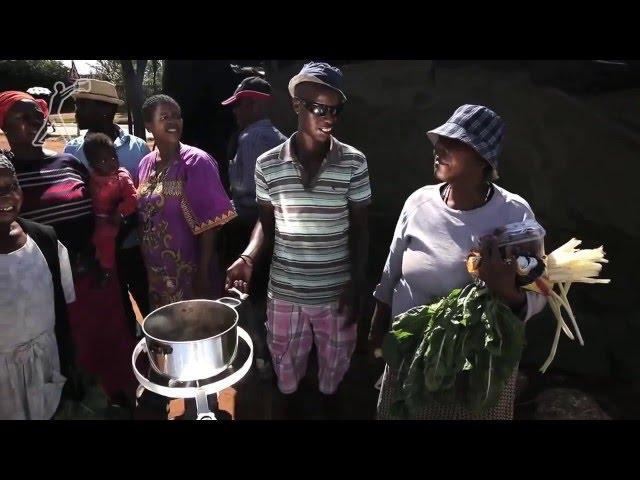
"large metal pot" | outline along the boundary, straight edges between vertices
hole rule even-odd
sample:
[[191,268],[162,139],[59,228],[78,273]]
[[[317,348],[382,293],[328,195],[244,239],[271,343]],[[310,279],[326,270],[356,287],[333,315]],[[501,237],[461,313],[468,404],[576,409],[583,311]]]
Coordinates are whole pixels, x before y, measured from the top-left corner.
[[203,380],[217,375],[227,369],[235,357],[238,343],[237,335],[238,313],[236,309],[247,296],[240,293],[242,300],[226,297],[214,301],[204,299],[183,301],[170,304],[151,312],[143,321],[142,328],[145,338],[150,362],[155,371],[174,380],[183,381]]

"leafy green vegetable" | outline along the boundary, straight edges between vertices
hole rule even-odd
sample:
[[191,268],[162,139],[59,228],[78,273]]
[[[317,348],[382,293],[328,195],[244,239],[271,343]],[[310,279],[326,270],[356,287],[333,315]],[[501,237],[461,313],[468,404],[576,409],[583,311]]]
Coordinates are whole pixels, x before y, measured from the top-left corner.
[[472,284],[460,289],[454,289],[445,297],[434,303],[413,308],[397,316],[383,342],[383,355],[390,368],[398,372],[399,391],[392,404],[392,415],[406,416],[412,411],[418,410],[431,400],[447,403],[462,401],[471,410],[482,411],[496,404],[507,380],[512,374],[520,358],[525,342],[523,322],[505,305],[496,299],[486,290]]

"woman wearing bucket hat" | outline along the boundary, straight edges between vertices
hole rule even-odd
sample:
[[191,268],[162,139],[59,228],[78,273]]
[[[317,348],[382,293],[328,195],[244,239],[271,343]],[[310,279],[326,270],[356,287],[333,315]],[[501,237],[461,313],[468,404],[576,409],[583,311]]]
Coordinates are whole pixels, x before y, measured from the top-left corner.
[[[374,292],[376,303],[370,334],[371,346],[374,350],[380,348],[384,334],[388,331],[392,318],[414,307],[431,303],[435,299],[447,295],[452,289],[463,287],[470,281],[464,260],[472,247],[472,236],[494,230],[507,224],[534,218],[534,214],[524,199],[492,183],[497,178],[498,156],[501,150],[504,127],[501,117],[487,107],[474,105],[460,106],[448,121],[439,127],[428,132],[428,137],[434,145],[434,174],[441,183],[420,188],[407,199],[400,215],[380,282]],[[525,321],[542,309],[545,303],[544,297],[518,289],[515,280],[515,265],[509,265],[495,254],[495,241],[490,241],[483,247],[482,258],[493,258],[484,265],[481,277],[489,289]],[[466,409],[461,403],[443,404],[432,402],[415,419],[513,419],[515,371],[496,406],[481,414],[476,414]],[[391,419],[390,406],[398,388],[397,374],[386,365],[378,405],[378,419]]]

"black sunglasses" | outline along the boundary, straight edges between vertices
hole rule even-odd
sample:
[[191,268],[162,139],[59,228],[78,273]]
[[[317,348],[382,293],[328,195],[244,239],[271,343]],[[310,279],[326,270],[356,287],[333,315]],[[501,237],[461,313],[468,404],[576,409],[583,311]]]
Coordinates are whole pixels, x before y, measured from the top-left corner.
[[329,114],[336,117],[340,114],[344,107],[344,103],[337,106],[331,106],[323,104],[312,102],[302,99],[298,97],[293,97],[301,102],[304,107],[315,116],[323,117]]

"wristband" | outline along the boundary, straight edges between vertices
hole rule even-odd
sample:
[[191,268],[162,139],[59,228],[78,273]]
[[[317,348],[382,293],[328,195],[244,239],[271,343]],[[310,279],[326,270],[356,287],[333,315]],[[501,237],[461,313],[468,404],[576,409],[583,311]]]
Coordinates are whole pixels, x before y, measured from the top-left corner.
[[240,259],[242,259],[245,263],[251,267],[253,267],[253,260],[251,256],[249,255],[240,255]]

